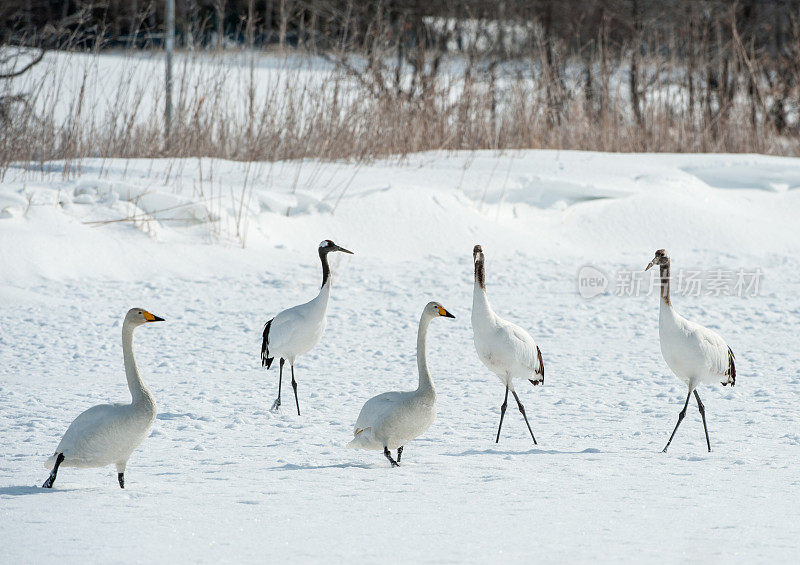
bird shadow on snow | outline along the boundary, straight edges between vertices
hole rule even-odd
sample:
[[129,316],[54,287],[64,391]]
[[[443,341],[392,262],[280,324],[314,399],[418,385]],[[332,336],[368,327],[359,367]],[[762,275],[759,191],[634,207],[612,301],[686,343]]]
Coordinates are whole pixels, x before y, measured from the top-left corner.
[[63,492],[77,489],[47,489],[37,486],[22,485],[20,486],[14,486],[0,487],[0,496],[22,496],[40,494],[45,494],[57,492]]
[[525,450],[504,450],[493,448],[483,450],[470,449],[459,453],[447,453],[443,455],[454,457],[461,457],[475,455],[533,455],[537,454],[548,455],[572,455],[595,454],[602,453],[601,449],[589,448],[579,451],[548,450],[536,448]]
[[318,465],[310,465],[286,464],[281,466],[273,467],[272,470],[308,470],[331,469],[357,468],[368,469],[373,468],[374,465],[354,463],[339,463],[341,464]]

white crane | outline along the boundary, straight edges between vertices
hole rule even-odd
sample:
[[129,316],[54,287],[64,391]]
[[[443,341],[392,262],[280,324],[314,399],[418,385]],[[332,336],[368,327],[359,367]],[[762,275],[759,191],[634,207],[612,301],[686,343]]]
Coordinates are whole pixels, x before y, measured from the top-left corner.
[[675,312],[670,299],[670,259],[665,249],[656,250],[653,260],[646,267],[645,271],[658,264],[660,269],[661,295],[659,317],[659,335],[662,354],[667,364],[675,375],[687,385],[688,393],[684,406],[679,414],[678,421],[663,451],[666,452],[686,412],[692,393],[694,393],[702,419],[709,453],[711,449],[704,408],[696,388],[700,384],[712,384],[719,381],[724,386],[735,386],[736,372],[733,352],[718,333],[686,319]]
[[112,464],[117,466],[119,487],[124,488],[124,474],[129,457],[145,438],[156,416],[156,404],[151,394],[143,383],[135,360],[133,346],[133,333],[136,327],[146,323],[164,320],[141,308],[131,308],[125,317],[122,327],[123,354],[128,387],[132,397],[131,404],[107,404],[94,406],[83,412],[71,423],[52,456],[46,461],[45,467],[52,470],[42,488],[52,488],[60,466],[81,468],[100,467]]
[[[429,302],[423,310],[419,325],[417,343],[417,359],[419,378],[419,383],[416,391],[402,392],[397,391],[383,393],[368,400],[361,409],[354,428],[354,437],[347,445],[348,449],[382,450],[392,467],[399,466],[404,445],[426,431],[434,422],[436,414],[436,394],[427,364],[426,349],[426,337],[430,321],[436,317],[455,318],[439,302]],[[397,460],[392,458],[390,449],[397,449]]]
[[262,365],[269,369],[275,357],[279,358],[279,385],[278,396],[271,409],[277,410],[281,404],[282,369],[286,360],[291,366],[292,380],[298,415],[300,415],[299,403],[297,395],[297,385],[294,373],[294,363],[297,357],[310,351],[321,339],[326,325],[326,312],[331,289],[330,272],[327,255],[337,251],[352,254],[352,252],[339,246],[330,240],[323,240],[317,248],[322,267],[322,284],[318,295],[309,302],[282,311],[266,323],[263,331],[261,353]]
[[493,310],[486,295],[485,282],[485,260],[482,247],[478,244],[473,248],[474,271],[473,306],[471,319],[474,335],[474,344],[479,358],[486,367],[496,374],[505,386],[505,397],[501,409],[501,413],[496,440],[498,444],[510,389],[528,428],[535,446],[537,443],[527,418],[526,412],[514,388],[513,379],[526,379],[535,386],[544,383],[544,365],[540,349],[532,338],[524,329],[499,317]]

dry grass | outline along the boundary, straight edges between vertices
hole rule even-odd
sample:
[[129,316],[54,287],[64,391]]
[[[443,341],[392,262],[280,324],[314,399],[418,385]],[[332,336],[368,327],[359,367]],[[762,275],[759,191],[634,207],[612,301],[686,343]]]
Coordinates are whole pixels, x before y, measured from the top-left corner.
[[[676,62],[672,73],[663,73],[664,61],[650,62],[664,79],[650,88],[642,104],[641,122],[633,119],[624,86],[623,69],[606,72],[597,82],[607,86],[603,103],[588,98],[578,75],[562,74],[557,85],[532,61],[524,73],[493,69],[491,74],[444,70],[418,95],[411,97],[371,88],[366,78],[311,57],[270,55],[255,52],[223,53],[183,53],[176,70],[175,107],[171,139],[164,140],[162,66],[157,54],[127,53],[73,57],[49,54],[36,73],[0,83],[4,96],[27,93],[27,102],[15,105],[0,132],[0,175],[15,161],[34,167],[53,160],[63,161],[65,175],[79,169],[84,157],[129,158],[208,156],[247,161],[277,161],[309,158],[358,161],[430,150],[463,150],[548,148],[632,152],[752,152],[791,155],[800,154],[798,136],[776,132],[767,119],[753,119],[750,98],[734,97],[723,112],[715,112],[712,124],[700,118],[703,109],[687,107],[686,87]],[[237,207],[243,210],[249,197],[244,190],[238,197]],[[113,74],[102,77],[110,56],[114,58]],[[552,92],[557,87],[563,94],[554,108]]]

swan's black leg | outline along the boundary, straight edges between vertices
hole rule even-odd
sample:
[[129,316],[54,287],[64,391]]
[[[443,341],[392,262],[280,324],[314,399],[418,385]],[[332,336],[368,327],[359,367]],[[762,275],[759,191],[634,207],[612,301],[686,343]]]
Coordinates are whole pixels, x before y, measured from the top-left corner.
[[397,452],[398,452],[397,457],[397,461],[398,465],[400,463],[403,450],[403,446],[399,446]]
[[680,424],[685,416],[688,405],[689,400],[691,397],[692,392],[691,389],[687,396],[685,404],[679,415],[678,421],[665,447],[662,452],[666,453],[669,446]]
[[58,470],[60,465],[63,461],[64,457],[63,453],[59,453],[56,460],[54,467],[51,471],[49,476],[42,486],[42,488],[52,488],[57,476]]
[[293,365],[291,365],[291,369],[292,379],[291,383],[293,388],[295,397],[298,416],[300,415],[299,402],[297,394],[297,384],[295,379]]
[[526,424],[528,428],[532,438],[535,445],[538,445],[535,438],[530,425],[527,418],[525,409],[515,391],[511,391],[518,405],[519,410],[522,414]]
[[118,480],[120,487],[120,488],[124,489],[124,474],[123,472],[119,472],[118,475]]
[[384,449],[384,454],[387,459],[391,462],[392,467],[395,467],[399,466],[399,463],[393,459],[389,450],[387,446],[385,446]]
[[496,443],[500,443],[499,442],[500,433],[504,417],[505,412],[507,407],[507,400],[509,389],[507,385],[506,387],[505,398],[503,403],[501,406],[501,416],[497,432]]
[[703,404],[700,399],[698,392],[695,389],[694,394],[698,404],[698,408],[701,415],[704,427],[705,434],[707,442],[708,452],[711,452],[710,441],[706,421],[705,413],[705,409]]
[[281,397],[282,375],[282,370],[285,362],[283,358],[281,358],[279,364],[279,389],[277,398],[273,404],[271,410],[277,410],[281,405]]

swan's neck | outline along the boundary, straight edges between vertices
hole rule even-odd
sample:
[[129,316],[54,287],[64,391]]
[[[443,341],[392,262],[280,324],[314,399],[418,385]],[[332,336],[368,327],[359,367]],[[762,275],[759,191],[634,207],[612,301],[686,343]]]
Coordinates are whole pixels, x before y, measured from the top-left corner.
[[133,344],[133,333],[136,326],[124,324],[122,331],[122,337],[123,353],[127,382],[132,398],[133,404],[136,405],[143,403],[153,403],[152,397],[142,381],[135,359]]
[[668,259],[666,264],[660,264],[661,301],[662,305],[666,305],[667,307],[671,307],[670,292],[670,264]]
[[426,344],[426,339],[428,327],[432,318],[425,313],[423,313],[419,326],[417,344],[417,356],[419,379],[419,385],[417,390],[417,394],[431,395],[435,396],[435,391],[428,367],[427,363]]

